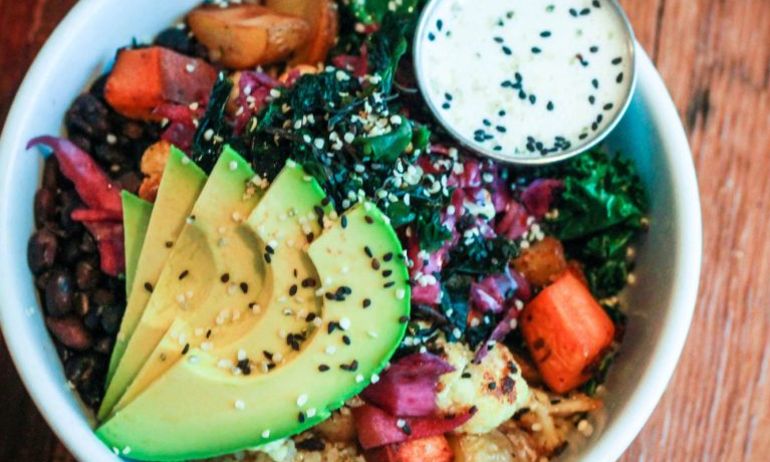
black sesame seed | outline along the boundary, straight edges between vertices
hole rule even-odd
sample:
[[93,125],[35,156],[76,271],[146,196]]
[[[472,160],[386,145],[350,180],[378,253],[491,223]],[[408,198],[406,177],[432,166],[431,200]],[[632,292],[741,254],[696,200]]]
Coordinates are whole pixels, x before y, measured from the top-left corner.
[[249,285],[245,282],[241,282],[240,284],[240,288],[241,290],[244,294],[248,293],[249,287]]
[[186,355],[189,351],[190,347],[190,344],[188,343],[186,343],[182,351],[182,355]]
[[343,229],[347,227],[348,221],[346,216],[342,216],[341,221],[341,225]]
[[502,110],[501,109],[498,113],[498,116],[503,117],[506,115],[506,111]]
[[331,203],[331,198],[327,196],[321,200],[321,205],[325,207]]
[[546,38],[551,37],[552,33],[549,31],[547,30],[540,33],[540,35],[541,37]]
[[315,237],[314,233],[311,232],[306,235],[306,239],[308,243],[312,243]]
[[306,318],[306,322],[310,322],[314,321],[317,317],[318,316],[314,313],[309,313]]
[[342,339],[344,344],[348,345],[351,345],[351,340],[347,335],[343,335]]
[[595,96],[591,95],[588,98],[589,103],[593,105],[593,103],[594,105],[596,100]]
[[443,21],[440,19],[439,18],[436,22],[436,24],[437,30],[441,31],[443,27]]
[[494,382],[490,382],[489,384],[488,382],[488,389],[491,390],[495,390],[497,386],[498,385]]
[[554,109],[554,103],[551,101],[549,101],[546,106],[547,110],[549,111],[553,111]]
[[409,317],[407,316],[402,316],[397,320],[402,324],[407,323],[409,321]]
[[529,100],[531,104],[535,104],[536,102],[536,96],[531,94],[530,96],[529,94]]
[[265,248],[267,253],[271,254],[271,255],[275,253],[275,249],[272,248],[272,246],[268,245]]
[[239,361],[238,360],[237,366],[241,371],[244,375],[250,375],[251,371],[251,367],[248,359],[244,359]]
[[622,72],[618,74],[616,78],[616,81],[618,84],[622,83],[622,82],[624,78],[624,74]]
[[289,296],[295,296],[298,290],[298,286],[295,284],[293,284],[289,289]]
[[578,11],[576,9],[572,8],[569,9],[569,14],[574,17],[577,17],[578,15]]
[[468,372],[465,372],[461,374],[461,378],[467,379],[472,377],[472,374]]
[[371,300],[367,298],[365,299],[364,299],[362,303],[364,309],[365,308],[369,308],[367,307],[371,306]]
[[205,338],[208,339],[211,337],[212,331],[211,329],[208,329],[206,333]]
[[599,83],[598,79],[592,79],[592,86],[596,89],[600,88],[599,87]]
[[589,49],[590,52],[593,53],[597,53],[599,51],[599,47],[597,46],[591,46]]
[[503,38],[498,36],[499,37],[494,37],[493,39],[496,43],[501,44],[505,41],[504,40]]
[[325,298],[328,300],[332,301],[336,299],[336,298],[335,294],[330,292],[326,292],[325,294]]
[[330,368],[329,366],[325,364],[322,364],[318,366],[318,370],[321,372],[325,372],[330,370]]
[[373,224],[374,222],[373,218],[371,216],[367,215],[366,217],[365,215],[365,220],[367,224]]
[[183,280],[185,278],[189,275],[189,271],[187,270],[185,270],[181,272],[178,277],[179,280]]
[[588,134],[587,133],[583,133],[579,135],[579,139],[582,140],[586,139],[588,136]]
[[526,93],[522,90],[521,90],[518,95],[521,100],[525,100],[527,97]]
[[384,278],[390,277],[392,274],[392,270],[384,270],[382,274]]
[[394,286],[395,284],[395,282],[393,281],[389,281],[382,286],[385,288],[389,288]]
[[521,73],[519,72],[515,72],[514,75],[515,80],[519,82],[521,82],[523,79],[523,77]]
[[383,255],[383,259],[386,263],[387,262],[391,261],[393,257],[393,253],[391,252],[389,252]]
[[152,293],[154,289],[152,284],[148,282],[147,281],[144,285],[145,290],[148,292]]
[[507,55],[511,55],[512,54],[512,50],[508,47],[507,46],[503,46],[502,49],[503,53]]
[[364,249],[365,254],[370,258],[373,258],[373,254],[370,248],[371,247],[365,246]]
[[411,435],[412,431],[409,425],[405,423],[401,429],[405,435]]
[[428,38],[430,41],[434,41],[436,38],[435,34],[431,32],[432,33],[428,33]]
[[537,47],[532,47],[531,50],[532,53],[535,54],[540,54],[542,52],[541,48]]
[[607,111],[612,110],[614,106],[613,103],[608,103],[603,106],[603,109]]
[[327,326],[327,332],[328,334],[332,334],[335,330],[340,329],[341,329],[341,327],[339,323],[335,321],[330,321]]
[[500,133],[506,133],[507,131],[506,127],[502,126],[498,126],[494,128]]
[[272,361],[273,357],[273,355],[271,352],[264,350],[262,351],[263,355],[267,360]]
[[594,121],[591,125],[591,129],[594,131],[597,131],[598,129],[598,124],[595,122]]
[[269,253],[265,253],[264,256],[264,258],[267,264],[271,263],[271,255]]
[[303,412],[299,412],[298,415],[298,422],[300,423],[304,423],[305,421],[305,414]]
[[622,63],[623,59],[622,57],[619,57],[615,58],[611,61],[613,65],[618,65]]
[[220,278],[220,279],[222,283],[226,283],[229,282],[230,278],[230,277],[229,273],[224,273]]
[[599,0],[593,0],[592,3],[592,5],[596,8],[600,8],[601,6]]
[[166,241],[165,243],[165,247],[168,248],[172,248],[173,246],[173,242],[171,241]]
[[450,109],[451,107],[450,103],[446,102],[444,103],[443,103],[441,107],[446,110]]

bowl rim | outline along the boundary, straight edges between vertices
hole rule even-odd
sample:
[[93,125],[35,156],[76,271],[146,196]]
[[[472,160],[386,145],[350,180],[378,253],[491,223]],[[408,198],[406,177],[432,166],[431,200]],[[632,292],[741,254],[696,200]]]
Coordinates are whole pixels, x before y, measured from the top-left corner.
[[[644,50],[639,46],[637,56],[638,92],[656,111],[649,111],[650,123],[661,131],[661,143],[668,165],[676,174],[676,183],[672,193],[678,213],[674,226],[680,243],[673,294],[660,335],[650,356],[650,366],[643,373],[634,392],[597,441],[578,456],[586,460],[617,460],[639,433],[657,405],[671,378],[684,346],[693,316],[698,292],[702,257],[702,228],[700,199],[694,164],[686,135],[675,106],[662,79]],[[42,354],[26,355],[30,348],[41,348],[20,330],[9,328],[13,323],[22,320],[25,311],[13,297],[18,288],[8,282],[10,278],[0,278],[0,327],[15,367],[32,399],[48,424],[73,455],[80,460],[96,460],[115,461],[116,457],[96,436],[89,425],[72,424],[78,421],[85,422],[82,412],[71,405],[63,394],[55,392],[62,385],[52,380],[40,380],[35,371],[47,367]],[[0,141],[0,230],[12,227],[7,211],[7,202],[13,199],[11,168],[21,157],[27,140],[21,139],[22,127],[29,124],[32,116],[25,109],[25,102],[44,90],[59,62],[54,58],[62,47],[76,35],[69,32],[90,21],[99,10],[99,0],[84,0],[76,4],[57,27],[35,59],[16,95],[7,117]],[[19,270],[0,258],[0,274],[11,274]],[[13,244],[6,233],[0,231],[0,248],[9,250]]]

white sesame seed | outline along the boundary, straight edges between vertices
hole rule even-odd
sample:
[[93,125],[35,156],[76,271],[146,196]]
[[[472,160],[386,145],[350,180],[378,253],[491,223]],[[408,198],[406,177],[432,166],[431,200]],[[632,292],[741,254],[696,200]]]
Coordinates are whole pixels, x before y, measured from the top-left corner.
[[234,405],[235,409],[240,411],[244,410],[246,406],[244,401],[240,400],[236,400],[234,403]]
[[230,161],[228,165],[230,171],[234,171],[237,170],[238,166],[238,163],[234,160],[232,161]]
[[396,424],[397,427],[401,428],[405,427],[406,423],[407,422],[403,419],[397,419]]
[[349,132],[348,132],[343,135],[343,137],[344,141],[349,144],[353,142],[355,140],[355,136],[353,133]]
[[300,407],[304,406],[308,401],[308,395],[306,394],[301,394],[297,399],[297,406]]
[[198,356],[194,355],[191,355],[188,360],[189,363],[191,364],[195,364],[199,363],[200,360]]
[[113,145],[117,143],[117,138],[114,134],[110,133],[106,136],[106,140],[108,144]]
[[398,289],[396,292],[396,298],[399,300],[403,300],[405,296],[405,290],[403,289]]
[[189,104],[189,109],[195,111],[199,109],[200,105],[198,102],[194,102]]
[[196,67],[194,63],[189,63],[185,66],[185,70],[189,73],[193,73],[195,71]]
[[627,277],[627,283],[632,286],[636,284],[637,280],[636,275],[632,273],[629,273]]
[[336,352],[336,347],[332,346],[334,345],[330,345],[326,347],[325,352],[328,355],[334,355]]
[[355,379],[356,383],[360,383],[364,381],[364,379],[363,375],[359,374],[355,376]]
[[237,357],[238,361],[242,361],[247,359],[247,354],[245,350],[243,349],[239,349],[237,353]]
[[307,418],[311,418],[315,416],[317,412],[315,408],[310,408],[306,410],[306,416]]
[[350,328],[351,324],[350,318],[344,317],[340,319],[339,323],[340,327],[344,330],[348,330]]
[[270,437],[270,430],[264,430],[261,435],[262,437],[266,439]]
[[373,338],[377,338],[378,336],[378,334],[376,332],[372,331],[368,331],[367,333],[369,337]]
[[380,377],[379,375],[375,373],[376,374],[372,374],[371,379],[371,383],[374,384],[378,383],[380,379]]

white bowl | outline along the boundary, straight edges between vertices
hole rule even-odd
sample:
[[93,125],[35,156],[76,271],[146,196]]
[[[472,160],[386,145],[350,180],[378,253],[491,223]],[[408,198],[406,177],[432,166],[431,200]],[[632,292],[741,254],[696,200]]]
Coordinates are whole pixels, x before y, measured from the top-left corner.
[[[31,396],[54,431],[77,458],[86,461],[114,461],[118,458],[94,436],[91,420],[66,382],[59,358],[45,328],[31,274],[27,268],[26,246],[33,229],[33,199],[42,168],[39,154],[25,151],[26,142],[35,135],[61,132],[65,110],[86,84],[112,61],[116,48],[130,43],[132,39],[146,40],[178,19],[200,0],[135,0],[128,2],[82,0],[59,26],[34,63],[18,93],[0,141],[0,325],[17,368]],[[701,265],[702,226],[697,184],[689,147],[674,105],[649,59],[643,53],[639,58],[639,82],[634,101],[608,144],[635,160],[650,194],[652,228],[639,248],[638,283],[624,295],[630,308],[628,330],[621,352],[607,382],[606,413],[597,432],[579,453],[565,456],[571,460],[608,461],[617,459],[640,431],[666,388],[685,342],[694,308]]]

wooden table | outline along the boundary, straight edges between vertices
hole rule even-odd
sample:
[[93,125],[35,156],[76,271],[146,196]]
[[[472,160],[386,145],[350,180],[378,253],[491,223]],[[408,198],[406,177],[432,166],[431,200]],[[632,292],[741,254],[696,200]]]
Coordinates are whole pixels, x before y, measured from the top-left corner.
[[[770,461],[770,232],[770,4],[770,0],[627,0],[623,2],[637,31],[638,38],[657,64],[672,94],[689,134],[700,179],[705,229],[705,254],[700,299],[688,342],[673,381],[650,421],[625,455],[623,461]],[[4,119],[15,92],[33,56],[75,0],[0,0],[0,122]],[[48,428],[22,387],[3,344],[0,348],[0,461],[72,461],[71,457]]]

